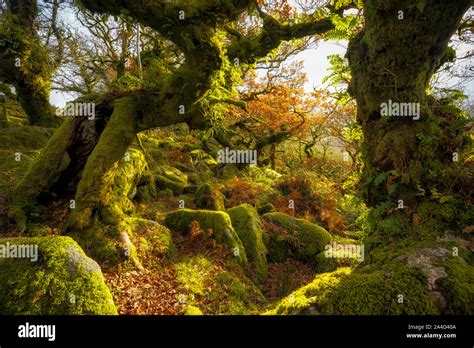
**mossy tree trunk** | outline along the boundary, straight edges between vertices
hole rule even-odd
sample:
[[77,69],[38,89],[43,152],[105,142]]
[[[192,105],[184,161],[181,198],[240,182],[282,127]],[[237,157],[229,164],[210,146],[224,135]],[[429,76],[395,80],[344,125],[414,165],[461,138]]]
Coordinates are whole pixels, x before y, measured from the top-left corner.
[[113,223],[119,219],[121,214],[120,207],[114,207],[114,202],[110,201],[108,193],[110,191],[112,182],[119,162],[134,139],[135,135],[135,121],[136,113],[133,100],[127,98],[122,99],[117,99],[114,103],[114,110],[105,130],[102,133],[97,144],[88,158],[82,174],[82,178],[78,184],[75,199],[76,206],[71,217],[71,225],[78,229],[83,229],[91,225],[94,210],[101,210],[97,213],[105,220]]
[[49,88],[49,78],[52,76],[47,76],[45,80],[41,82],[46,85],[41,86],[41,89],[38,89],[38,85],[28,79],[30,77],[22,76],[12,84],[16,87],[19,102],[26,114],[31,125],[47,127],[57,127],[60,123],[60,119],[54,116],[54,111],[49,102],[50,97]]
[[20,103],[26,113],[31,124],[39,126],[54,127],[60,125],[60,119],[54,116],[53,109],[49,103],[50,93],[50,80],[56,67],[49,56],[46,48],[41,44],[41,40],[38,34],[36,20],[39,13],[38,5],[36,0],[7,0],[8,10],[0,25],[0,30],[2,38],[0,58],[0,79],[14,86]]
[[93,122],[85,118],[67,119],[57,130],[46,146],[32,163],[28,171],[15,188],[9,200],[10,204],[9,217],[16,222],[18,232],[26,231],[28,206],[40,199],[50,201],[55,197],[59,199],[72,198],[80,178],[80,174],[85,165],[88,157],[97,143],[106,123],[106,119],[98,118]]
[[[462,17],[469,7],[469,0],[454,1],[440,0],[423,1],[423,9],[414,5],[412,1],[392,2],[381,0],[364,2],[365,27],[349,45],[348,56],[353,78],[349,89],[357,101],[358,107],[357,117],[364,133],[363,156],[364,165],[361,188],[368,204],[387,217],[393,217],[393,231],[388,231],[378,228],[379,237],[383,238],[392,232],[402,234],[411,229],[415,234],[419,232],[417,228],[411,228],[414,220],[422,225],[434,222],[431,227],[441,234],[446,229],[459,230],[466,222],[468,206],[462,192],[466,172],[472,169],[466,161],[470,145],[461,111],[451,107],[443,100],[437,100],[426,93],[431,78],[438,68],[454,54],[448,46],[448,41],[460,23]],[[382,104],[415,103],[412,114],[404,116],[381,116]],[[415,114],[416,104],[420,105],[419,119]],[[450,214],[446,214],[445,209],[450,209]]]
[[[349,90],[358,103],[357,118],[364,135],[362,150],[363,169],[359,190],[372,210],[368,217],[369,237],[365,242],[366,260],[337,286],[328,298],[320,303],[319,309],[325,313],[364,314],[408,314],[473,313],[472,296],[469,292],[469,284],[474,278],[471,253],[462,238],[462,230],[473,222],[472,188],[473,163],[468,161],[468,152],[472,150],[472,145],[466,133],[466,120],[461,111],[446,100],[439,100],[427,94],[430,79],[440,66],[452,57],[452,49],[448,48],[448,41],[459,25],[470,4],[470,0],[428,0],[415,3],[411,1],[368,0],[364,2],[364,28],[349,44],[347,55],[352,73],[352,80]],[[412,111],[404,116],[385,116],[382,110],[391,103],[414,103]],[[419,102],[420,108],[419,120],[415,109]]]

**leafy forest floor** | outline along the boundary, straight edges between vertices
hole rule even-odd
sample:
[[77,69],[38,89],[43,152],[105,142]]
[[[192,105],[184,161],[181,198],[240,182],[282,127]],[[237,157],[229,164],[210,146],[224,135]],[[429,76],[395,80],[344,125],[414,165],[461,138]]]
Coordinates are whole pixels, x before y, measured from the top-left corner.
[[[200,140],[184,127],[178,126],[141,134],[120,165],[124,168],[122,174],[132,185],[117,185],[117,189],[133,203],[128,214],[134,227],[132,237],[142,268],[136,268],[126,265],[112,266],[105,260],[90,254],[87,245],[81,245],[85,252],[99,263],[119,314],[255,314],[268,312],[281,300],[296,290],[312,282],[317,274],[356,264],[355,259],[339,258],[329,259],[324,256],[325,247],[333,242],[344,244],[359,244],[363,239],[363,217],[366,212],[365,205],[354,196],[351,165],[343,160],[340,154],[310,157],[297,155],[296,151],[287,151],[282,156],[291,166],[278,163],[277,170],[243,165],[217,163],[215,154],[220,148],[218,144]],[[48,206],[36,205],[29,207],[29,222],[26,230],[20,236],[7,216],[8,208],[7,196],[28,169],[29,165],[46,144],[54,130],[24,125],[22,113],[14,102],[4,106],[9,108],[10,125],[0,129],[0,236],[5,237],[42,237],[62,234],[70,209],[69,203],[71,198],[54,201]],[[232,221],[228,228],[235,229],[245,247],[248,263],[239,262],[234,253],[216,236],[229,215]],[[180,211],[191,216],[184,229],[178,226],[184,218],[178,216],[178,224],[168,217]],[[193,217],[192,211],[200,211],[203,215]],[[208,216],[225,217],[210,221]],[[135,164],[142,160],[146,162],[143,167]]]

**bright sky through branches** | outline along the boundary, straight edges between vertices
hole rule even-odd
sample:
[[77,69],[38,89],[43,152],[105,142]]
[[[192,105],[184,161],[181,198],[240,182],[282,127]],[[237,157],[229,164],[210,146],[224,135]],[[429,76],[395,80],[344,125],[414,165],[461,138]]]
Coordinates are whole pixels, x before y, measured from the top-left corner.
[[[294,61],[302,60],[304,63],[305,72],[307,75],[308,80],[305,86],[306,91],[312,91],[313,87],[318,88],[323,88],[322,80],[328,73],[328,69],[330,66],[328,58],[329,55],[338,54],[344,57],[346,50],[347,42],[343,41],[336,42],[334,41],[320,41],[316,47],[304,51],[289,59],[287,63]],[[52,104],[59,107],[62,107],[69,101],[73,100],[77,97],[71,94],[52,91],[50,100]],[[474,81],[470,81],[463,89],[464,93],[469,96],[470,100],[474,99]],[[455,79],[450,76],[443,80],[442,86],[452,87],[456,85],[460,79]],[[75,19],[72,11],[67,10],[64,19],[66,23],[70,21],[72,25],[79,24]],[[458,57],[462,56],[472,48],[462,44],[457,50]],[[288,0],[293,7],[295,4],[295,0]],[[465,61],[461,63],[467,65],[469,61]]]

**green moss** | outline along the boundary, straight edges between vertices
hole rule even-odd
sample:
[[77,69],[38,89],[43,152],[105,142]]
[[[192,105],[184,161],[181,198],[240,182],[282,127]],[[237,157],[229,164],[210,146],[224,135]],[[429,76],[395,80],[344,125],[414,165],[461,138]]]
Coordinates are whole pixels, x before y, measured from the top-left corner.
[[[434,299],[440,312],[450,314],[467,314],[472,313],[472,294],[472,282],[473,276],[472,253],[457,243],[457,239],[445,238],[436,240],[424,240],[418,241],[406,238],[394,241],[388,245],[380,245],[376,244],[366,249],[367,254],[365,260],[366,266],[358,273],[371,273],[378,270],[386,275],[388,269],[396,269],[396,272],[391,271],[392,275],[406,271],[407,267],[413,272],[422,272],[417,280],[414,275],[411,280],[402,280],[411,282],[410,286],[415,293],[410,296],[412,301],[416,301],[417,295],[419,302],[427,301],[426,293],[432,293],[430,297]],[[421,307],[409,313],[429,313],[428,308]],[[456,249],[457,256],[452,255]]]
[[121,210],[119,214],[124,213],[132,213],[135,208],[132,200],[136,193],[136,188],[142,175],[145,171],[146,165],[145,157],[141,151],[132,147],[127,150],[126,156],[120,161],[118,169],[115,174],[111,185],[109,191],[104,198],[104,204],[109,206],[112,213],[114,209]]
[[224,201],[224,196],[217,187],[213,186],[208,183],[199,186],[195,194],[195,198],[196,206],[201,209],[223,211],[225,210]]
[[20,152],[25,151],[37,150],[43,148],[51,137],[53,133],[52,129],[32,126],[13,126],[15,127],[0,128],[0,149],[6,149]]
[[[2,80],[15,84],[18,99],[23,109],[28,115],[31,124],[42,125],[58,125],[58,120],[54,116],[49,101],[50,80],[54,72],[54,68],[48,56],[48,52],[40,42],[40,37],[36,33],[34,26],[34,20],[37,15],[37,10],[36,6],[31,3],[27,6],[17,6],[12,9],[15,14],[9,13],[8,16],[3,15],[2,22],[0,25],[0,30],[4,39],[0,43],[3,61],[2,72]],[[14,60],[12,57],[20,58],[21,63],[19,67],[13,67]]]
[[180,262],[175,264],[174,267],[177,272],[177,279],[180,283],[184,285],[189,292],[194,295],[205,295],[205,290],[206,280],[208,279],[208,275],[209,269],[212,265],[211,261],[203,256],[197,256],[192,258],[186,259]]
[[126,262],[128,258],[126,254],[127,250],[125,245],[120,242],[121,230],[115,225],[107,225],[97,222],[85,230],[73,230],[69,231],[69,236],[77,240],[83,250],[95,260],[99,262],[103,265],[109,265],[113,266],[123,262]]
[[275,308],[265,313],[266,314],[275,315],[304,314],[302,313],[313,314],[319,312],[315,305],[329,294],[340,283],[343,278],[348,276],[351,272],[350,268],[344,267],[346,268],[341,268],[331,273],[326,273],[318,275],[316,277],[311,283],[295,291],[277,303]]
[[151,189],[151,187],[147,186],[139,186],[141,187],[137,187],[137,193],[135,197],[135,200],[139,203],[149,203],[155,200],[157,195],[156,190]]
[[55,230],[41,223],[42,224],[37,223],[39,224],[28,224],[27,229],[28,236],[33,237],[45,237],[50,236],[55,234],[59,234]]
[[[366,314],[386,314],[390,313],[399,314],[428,314],[432,313],[465,314],[472,313],[472,280],[473,276],[472,253],[458,244],[457,239],[445,238],[444,239],[415,241],[408,238],[393,241],[390,245],[382,244],[367,245],[365,261],[353,275],[355,279],[341,284],[341,289],[335,292],[331,302],[345,301],[346,310],[341,305],[336,311],[334,307],[328,306],[328,313],[358,314],[360,310]],[[404,296],[404,306],[396,306],[378,293],[380,292],[388,293],[391,300],[397,291]],[[357,298],[363,298],[370,295],[366,310],[357,305]],[[387,306],[387,313],[381,310],[382,304]],[[347,297],[343,292],[352,293],[352,298]],[[377,279],[384,280],[377,287]],[[457,256],[453,256],[453,251],[457,251]]]
[[261,215],[263,215],[267,213],[274,212],[276,211],[275,207],[270,203],[266,203],[258,208],[258,213]]
[[379,243],[369,240],[373,244],[366,244],[366,262],[377,267],[381,267],[387,263],[406,258],[408,255],[415,254],[421,250],[426,249],[434,249],[441,248],[450,249],[455,245],[452,241],[446,240],[443,241],[439,240],[428,240],[418,241],[407,238],[403,238],[401,239],[395,240],[389,245]]
[[[363,245],[359,242],[355,240],[335,235],[333,238],[333,243],[325,248],[328,248],[316,256],[315,263],[315,270],[318,272],[330,272],[335,270],[340,267],[348,267],[355,266],[365,258],[365,245]],[[349,245],[352,252],[349,256],[344,252],[344,245]],[[353,252],[358,252],[352,248],[360,246],[362,255],[360,256]],[[336,249],[334,249],[335,243],[336,245]]]
[[350,275],[342,280],[332,293],[321,301],[319,305],[323,314],[366,315],[399,315],[404,314],[417,315],[440,314],[434,299],[429,292],[425,276],[419,269],[409,267],[401,263],[395,262],[386,265],[382,268],[360,267]]
[[162,165],[155,169],[156,173],[174,182],[180,183],[184,186],[188,186],[188,176],[185,174],[180,170],[174,167],[165,165]]
[[333,251],[331,245],[331,248],[327,250],[332,252],[336,255],[332,257],[326,257],[326,250],[318,254],[315,259],[315,266],[316,264],[315,270],[320,273],[333,271],[341,267],[348,267],[357,265],[359,261],[357,258],[347,257],[342,250]]
[[136,194],[134,198],[137,202],[142,203],[149,203],[153,201],[157,198],[158,193],[157,191],[155,178],[153,174],[149,171],[145,171],[142,175],[137,186],[137,190]]
[[126,268],[142,268],[141,260],[147,260],[148,264],[154,262],[158,256],[168,258],[173,256],[176,250],[170,230],[154,221],[139,218],[123,216],[119,223],[109,225],[97,222],[89,228],[79,231],[70,231],[70,235],[79,241],[83,249],[96,260],[106,267],[113,266],[120,264]]
[[19,176],[26,173],[30,164],[33,159],[33,156],[37,155],[37,152],[29,152],[29,154],[20,153],[20,161],[16,161],[16,157],[17,152],[13,150],[0,149],[0,170],[7,172],[19,173],[15,176]]
[[[145,168],[144,156],[138,151],[133,151],[129,148],[135,138],[135,122],[136,112],[134,98],[122,98],[114,101],[114,110],[111,117],[98,142],[89,156],[78,185],[75,197],[76,203],[76,208],[72,213],[69,220],[69,228],[81,230],[87,228],[94,223],[93,217],[96,212],[105,223],[119,223],[123,213],[131,207],[129,195],[138,182],[139,177]],[[130,157],[125,153],[129,150]],[[119,174],[116,181],[113,179]]]
[[17,101],[13,100],[6,100],[2,102],[0,98],[0,119],[2,119],[2,127],[15,126],[27,126],[29,123],[27,116],[22,108]]
[[343,237],[338,235],[334,235],[333,237],[333,241],[342,244],[358,244],[361,243],[356,240],[349,238]]
[[393,262],[382,268],[367,266],[358,268],[351,272],[349,268],[344,267],[332,272],[318,275],[312,283],[298,290],[280,302],[269,314],[314,314],[335,315],[339,314],[348,315],[417,315],[440,314],[435,299],[428,289],[426,278],[420,269],[407,266],[400,262]]
[[239,169],[237,165],[238,164],[227,164],[217,169],[216,174],[224,179],[231,179],[239,176]]
[[193,165],[197,165],[200,163],[202,163],[207,166],[210,167],[217,165],[217,161],[210,155],[208,154],[204,151],[200,149],[195,149],[193,150],[189,149],[189,154],[190,154]]
[[184,315],[194,316],[199,315],[203,315],[202,311],[197,307],[191,305],[187,306],[186,306]]
[[192,306],[198,306],[203,313],[208,314],[225,314],[229,315],[238,314],[254,314],[258,312],[260,305],[264,303],[264,298],[262,294],[250,280],[243,275],[239,266],[233,267],[230,265],[223,266],[202,254],[190,257],[186,257],[174,266],[177,273],[177,279],[187,290],[185,301],[187,307]]
[[159,225],[157,222],[138,218],[130,218],[129,220],[132,232],[132,239],[137,248],[139,259],[145,258],[150,259],[159,255],[170,257],[175,253],[176,249],[172,238],[172,234],[170,230],[164,226]]
[[256,279],[258,283],[263,283],[267,277],[268,273],[268,267],[266,257],[266,253],[267,251],[263,241],[263,235],[258,214],[254,207],[248,204],[244,204],[227,210],[233,225],[245,249],[247,255],[249,259],[255,267],[256,271]]
[[65,151],[69,145],[73,129],[73,124],[72,120],[66,120],[49,141],[46,147],[42,149],[40,153],[31,164],[28,171],[16,187],[10,198],[12,203],[9,213],[9,217],[16,222],[17,229],[24,232],[26,219],[23,207],[30,201],[34,201],[45,189],[50,187],[57,179],[60,174],[61,170],[64,170],[64,165],[69,159]]
[[26,315],[102,314],[104,315],[117,314],[111,293],[104,282],[100,268],[92,259],[88,258],[77,244],[69,237],[57,237],[23,238],[1,239],[0,244],[4,245],[8,242],[17,245],[26,244],[38,246],[38,262],[32,262],[28,259],[0,258],[0,314]]
[[206,230],[211,229],[213,233],[213,238],[227,247],[230,252],[243,264],[247,264],[247,257],[242,243],[232,225],[230,217],[227,213],[214,211],[202,210],[181,209],[179,210],[164,214],[164,225],[174,231],[186,234],[190,231],[191,222],[196,220],[199,224],[201,229]]
[[[128,260],[140,267],[139,258],[133,240],[134,232],[137,227],[137,221],[129,216],[135,212],[135,205],[133,200],[137,191],[136,187],[146,167],[146,163],[143,153],[132,146],[127,151],[124,157],[118,162],[114,166],[106,176],[100,178],[108,182],[100,188],[99,197],[94,197],[93,199],[98,201],[95,209],[91,209],[92,204],[84,208],[84,201],[76,204],[76,208],[73,212],[67,232],[92,256],[99,261],[114,265]],[[86,201],[92,199],[87,195]]]
[[167,177],[160,175],[156,175],[154,178],[157,189],[158,187],[160,190],[171,189],[174,195],[179,195],[183,193],[185,187],[187,186],[183,184],[183,183],[175,181],[172,180]]
[[[170,139],[171,143],[159,141],[157,136],[151,133],[141,132],[139,136],[141,148],[143,149],[147,160],[147,170],[143,175],[137,188],[137,201],[142,202],[152,202],[157,196],[158,191],[172,190],[173,195],[180,195],[188,185],[188,176],[179,169],[173,166],[161,164],[167,162],[166,156],[168,151],[173,149],[172,145],[176,146],[176,141]],[[163,149],[163,144],[170,145],[170,148]]]
[[454,257],[447,261],[443,265],[448,276],[440,278],[436,281],[436,284],[441,290],[446,302],[445,314],[468,315],[474,314],[474,266],[469,264],[459,257]]
[[[16,151],[6,150],[0,149],[0,204],[4,204],[6,207],[6,203],[7,197],[11,196],[14,189],[16,183],[20,181],[27,171],[30,164],[33,159],[31,156],[24,153],[21,153],[20,161],[16,161]],[[6,226],[6,221],[5,224],[0,222],[0,226]]]
[[266,214],[262,217],[267,223],[264,238],[268,251],[268,259],[273,261],[280,262],[290,257],[306,262],[314,262],[317,255],[324,250],[326,245],[331,244],[332,237],[324,228],[301,219],[295,218],[282,213],[275,212]]

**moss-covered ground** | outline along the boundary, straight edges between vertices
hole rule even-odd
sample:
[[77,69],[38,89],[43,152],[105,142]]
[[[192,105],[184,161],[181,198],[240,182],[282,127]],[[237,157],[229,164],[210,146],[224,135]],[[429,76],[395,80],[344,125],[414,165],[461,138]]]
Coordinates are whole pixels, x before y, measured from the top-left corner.
[[[27,204],[24,229],[20,233],[8,213],[13,189],[22,179],[36,156],[58,156],[41,151],[53,134],[52,129],[21,125],[16,113],[0,131],[0,238],[35,243],[40,246],[41,262],[34,266],[23,260],[0,260],[0,314],[177,314],[181,315],[268,314],[463,314],[474,312],[472,240],[468,229],[463,238],[448,233],[443,238],[429,239],[419,225],[419,239],[397,238],[387,247],[368,231],[366,224],[367,209],[359,202],[353,205],[352,191],[341,192],[337,206],[324,190],[319,190],[328,179],[308,174],[302,181],[293,175],[249,167],[223,166],[214,161],[214,153],[183,126],[139,134],[127,151],[127,157],[118,162],[102,210],[90,215],[90,226],[75,233],[68,232],[68,219],[71,215],[70,196]],[[365,247],[362,260],[346,255],[345,249]],[[69,262],[79,262],[78,274],[71,278]],[[43,184],[40,177],[37,182],[22,183],[27,188]],[[289,200],[305,206],[290,207]],[[71,292],[76,297],[73,305],[70,300]],[[80,263],[90,265],[83,270]],[[58,237],[67,232],[70,237]]]

